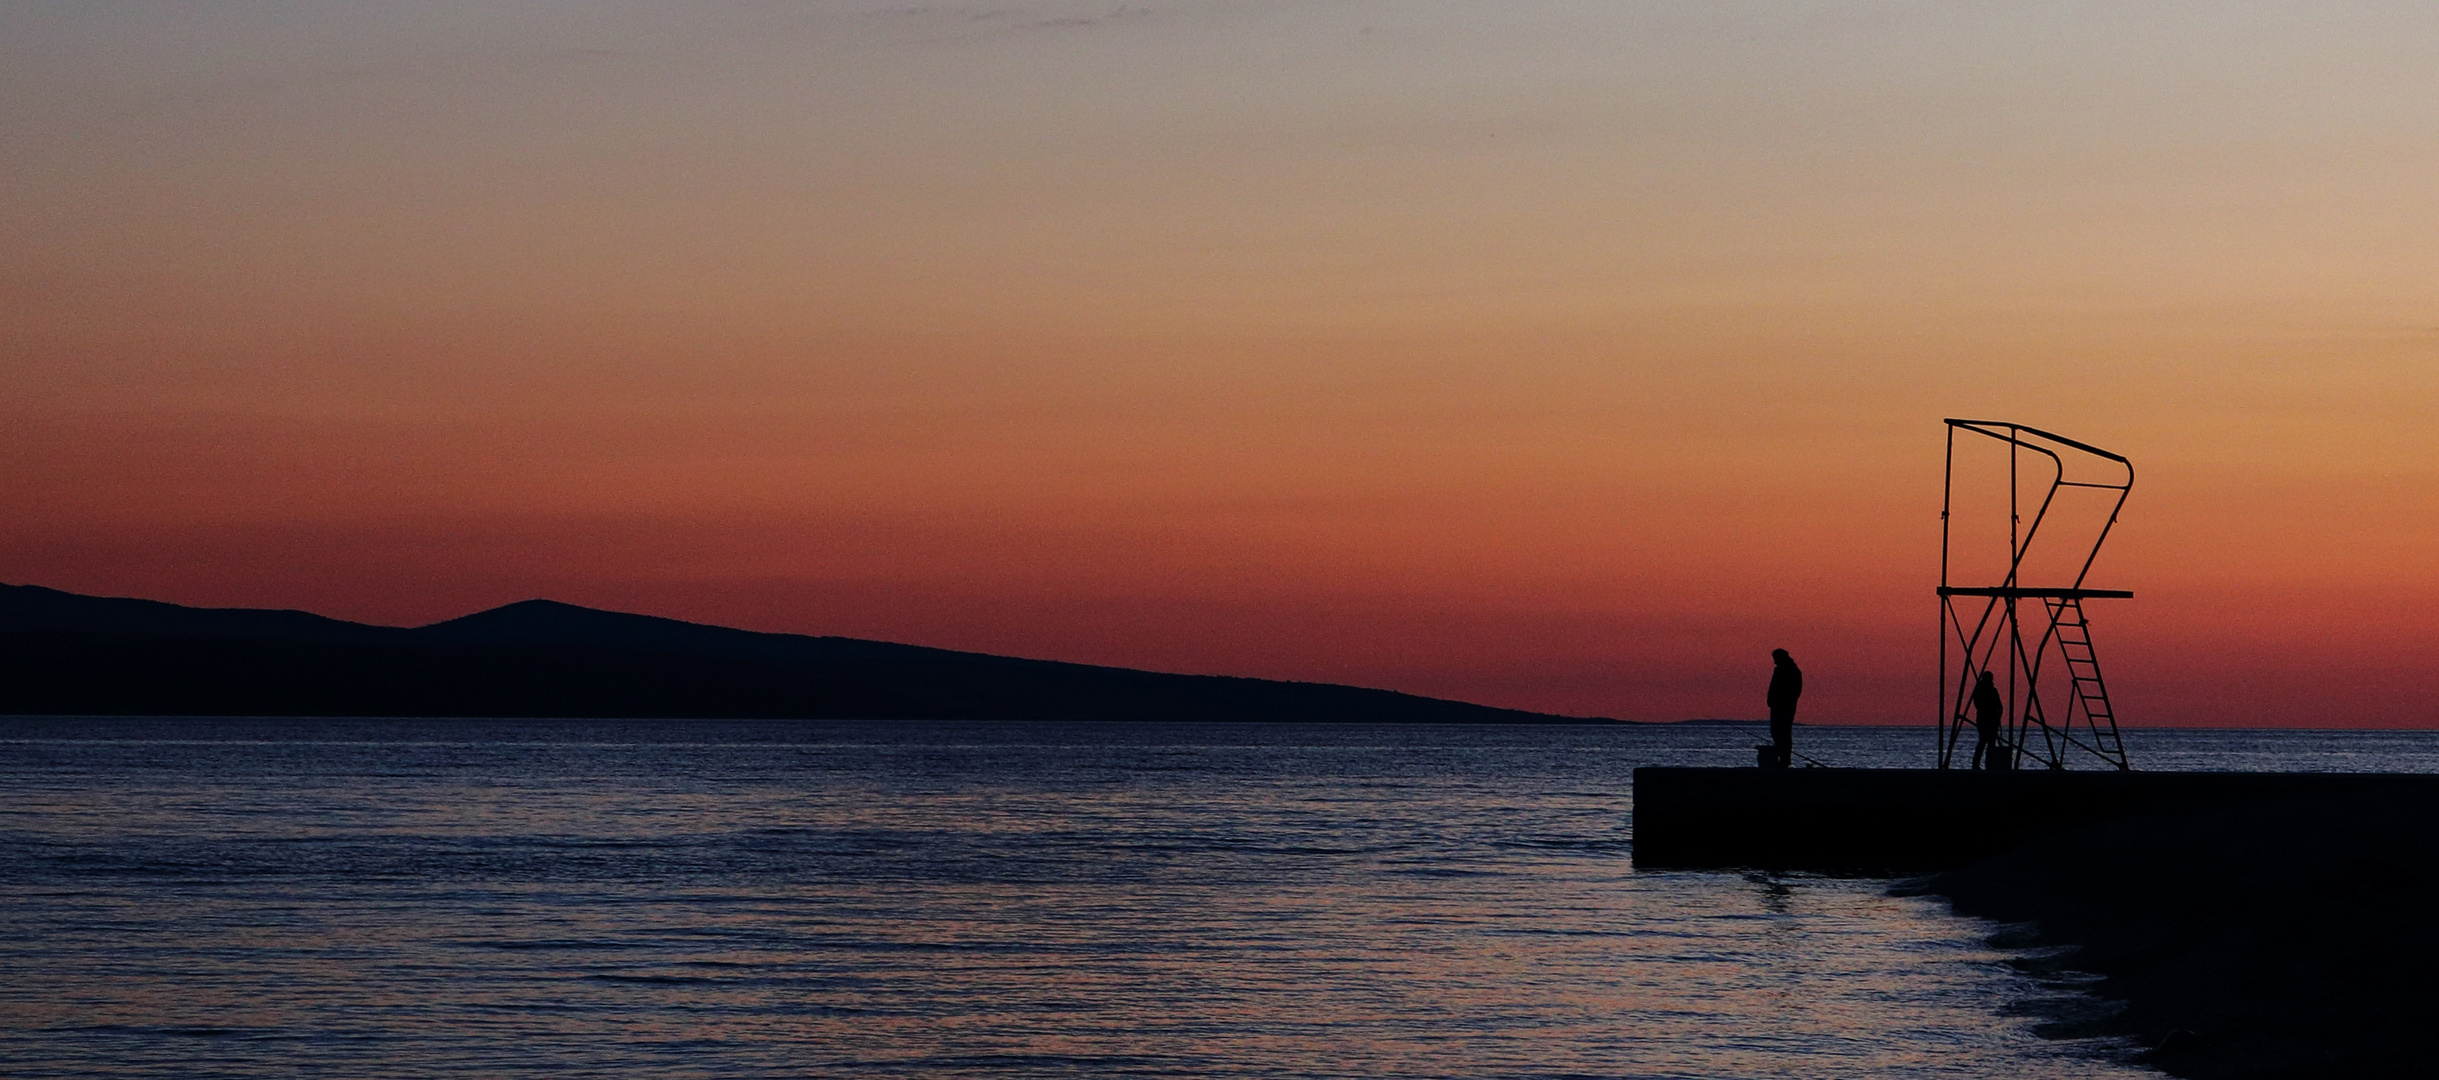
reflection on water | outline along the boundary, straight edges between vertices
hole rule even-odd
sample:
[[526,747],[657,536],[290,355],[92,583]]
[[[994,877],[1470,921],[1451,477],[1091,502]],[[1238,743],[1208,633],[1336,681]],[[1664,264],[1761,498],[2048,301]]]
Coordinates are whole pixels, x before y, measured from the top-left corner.
[[[2042,999],[2070,993],[2018,973],[1980,925],[1875,880],[1634,870],[1629,863],[1628,771],[1645,763],[1749,763],[1754,731],[1728,728],[1439,728],[1138,725],[13,720],[0,722],[0,1052],[14,1075],[1325,1076],[2133,1076],[2101,1046],[2049,1042],[2031,1033]],[[1927,731],[1805,731],[1807,753],[1844,764],[1921,764]],[[2225,735],[2221,751],[2292,766],[2336,744]],[[2212,737],[2136,736],[2136,753],[2202,755]],[[2366,751],[2439,762],[2429,736]]]

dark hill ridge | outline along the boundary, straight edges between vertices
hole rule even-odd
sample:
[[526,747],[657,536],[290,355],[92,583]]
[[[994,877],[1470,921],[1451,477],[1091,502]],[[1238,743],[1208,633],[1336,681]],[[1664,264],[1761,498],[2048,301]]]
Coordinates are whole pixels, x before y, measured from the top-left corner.
[[0,631],[39,631],[126,634],[203,635],[243,638],[271,638],[305,641],[408,641],[414,631],[348,622],[294,610],[194,608],[151,600],[85,596],[42,587],[0,585]]
[[1585,722],[1576,718],[1488,707],[1376,689],[1219,676],[1181,675],[962,652],[866,640],[755,632],[532,599],[420,628],[375,627],[296,611],[193,608],[147,600],[83,596],[35,586],[0,585],[0,714],[968,719],[1424,722]]

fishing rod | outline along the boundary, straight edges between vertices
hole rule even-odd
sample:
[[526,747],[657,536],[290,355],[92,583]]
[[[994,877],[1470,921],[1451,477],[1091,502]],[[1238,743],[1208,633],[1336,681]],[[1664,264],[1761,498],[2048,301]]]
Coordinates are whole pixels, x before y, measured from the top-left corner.
[[[1831,768],[1835,767],[1789,748],[1787,752],[1791,758],[1803,760],[1809,767],[1824,768]],[[1775,744],[1757,744],[1755,748],[1757,752],[1765,753],[1774,752],[1778,749]]]

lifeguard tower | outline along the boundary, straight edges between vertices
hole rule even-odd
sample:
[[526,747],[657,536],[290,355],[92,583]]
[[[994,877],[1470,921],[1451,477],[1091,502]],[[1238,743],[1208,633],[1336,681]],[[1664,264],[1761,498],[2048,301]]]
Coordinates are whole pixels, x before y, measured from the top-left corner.
[[[2220,771],[2131,771],[2092,642],[2086,601],[2131,596],[2127,591],[2086,587],[2086,579],[2133,485],[2126,457],[2012,421],[1949,419],[1942,538],[1938,768],[1803,768],[1644,766],[1632,772],[1633,857],[1637,867],[1807,869],[1852,872],[1910,872],[1961,866],[2045,836],[2137,815],[2210,818],[2237,807],[2349,821],[2368,812],[2398,818],[2439,812],[2439,775],[2402,773],[2276,773]],[[2021,768],[1969,773],[1972,688],[1986,671],[2008,701],[2004,762]]]
[[[2085,601],[2133,596],[2130,591],[2087,587],[2086,578],[2131,489],[2134,473],[2127,457],[2013,421],[1946,419],[1947,448],[1943,487],[1940,611],[1941,716],[1938,767],[1944,770],[1971,760],[1974,731],[1971,700],[1980,673],[1990,672],[2006,701],[2004,764],[2014,768],[2066,769],[2071,761],[2099,761],[2120,772],[2129,766],[2092,637]],[[1998,469],[1990,449],[2005,453],[2004,552],[2000,553],[1999,502],[1989,489]],[[1960,504],[1959,434],[1965,436],[1970,490]]]

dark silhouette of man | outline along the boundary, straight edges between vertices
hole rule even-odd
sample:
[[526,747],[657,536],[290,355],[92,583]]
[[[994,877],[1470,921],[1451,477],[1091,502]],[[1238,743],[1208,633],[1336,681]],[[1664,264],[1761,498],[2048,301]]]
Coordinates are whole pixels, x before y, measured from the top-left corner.
[[2004,699],[1995,685],[1993,672],[1980,672],[1971,702],[1975,717],[1977,738],[1971,768],[1978,770],[2003,770],[2009,766],[2002,735],[2006,707]]
[[1774,669],[1767,691],[1766,699],[1770,714],[1770,731],[1773,742],[1771,767],[1788,768],[1792,758],[1792,722],[1803,687],[1802,673],[1788,652],[1782,648],[1773,650]]

